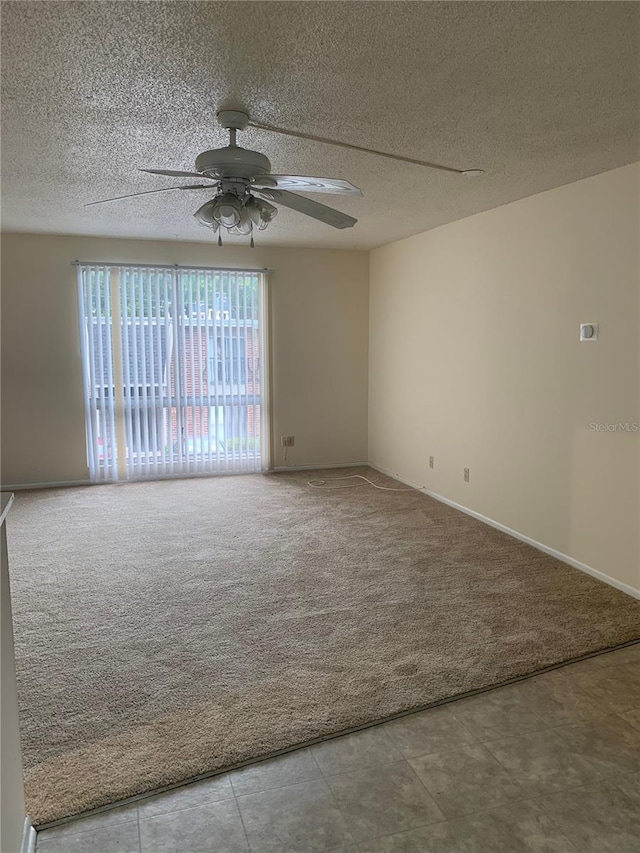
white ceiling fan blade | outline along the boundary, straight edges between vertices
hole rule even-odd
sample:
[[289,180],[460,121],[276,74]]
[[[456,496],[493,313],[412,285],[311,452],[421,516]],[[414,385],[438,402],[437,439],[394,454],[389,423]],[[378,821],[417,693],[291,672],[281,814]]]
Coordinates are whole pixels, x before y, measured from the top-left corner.
[[208,176],[197,172],[182,171],[178,170],[150,169],[142,168],[138,170],[144,172],[151,174],[155,174],[176,177],[194,177],[202,179],[208,179]]
[[256,177],[252,185],[258,187],[275,188],[286,190],[293,190],[301,192],[315,192],[331,194],[352,195],[362,196],[361,190],[346,180],[305,176],[279,175],[268,174]]
[[340,141],[279,127],[265,123],[249,120],[247,126],[296,138],[319,142],[365,153],[372,154],[399,161],[422,166],[432,169],[462,175],[466,172],[483,174],[482,170],[471,169],[463,170],[444,165],[412,158],[368,148]]
[[357,223],[357,219],[318,202],[290,192],[277,189],[255,189],[255,194],[264,199],[290,208],[339,229],[349,228]]
[[190,190],[205,189],[212,190],[212,185],[200,185],[192,185],[168,187],[164,187],[156,189],[140,192],[125,195],[97,201],[85,204],[84,206],[89,206],[106,203],[118,200],[149,194],[174,190]]

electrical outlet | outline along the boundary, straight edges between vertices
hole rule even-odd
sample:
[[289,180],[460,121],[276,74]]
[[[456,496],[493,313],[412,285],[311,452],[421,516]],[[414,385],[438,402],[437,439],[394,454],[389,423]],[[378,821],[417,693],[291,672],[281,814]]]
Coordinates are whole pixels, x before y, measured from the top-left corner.
[[465,482],[469,482],[469,468],[464,467],[463,474],[464,480]]
[[431,456],[429,458],[429,466],[432,470],[434,467],[434,458],[435,457]]
[[291,435],[287,436],[283,435],[281,438],[281,447],[291,447],[295,446],[295,436]]

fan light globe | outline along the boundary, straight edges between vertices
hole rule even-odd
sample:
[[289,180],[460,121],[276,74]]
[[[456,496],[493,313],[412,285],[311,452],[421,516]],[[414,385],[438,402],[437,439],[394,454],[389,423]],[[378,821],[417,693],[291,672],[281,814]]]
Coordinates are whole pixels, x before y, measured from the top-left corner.
[[215,200],[210,200],[201,206],[194,214],[194,216],[200,223],[209,227],[217,227],[218,225],[214,217],[214,210]]
[[218,198],[215,203],[213,209],[213,218],[221,225],[227,228],[231,228],[237,226],[241,218],[241,204],[239,198],[232,193],[225,193]]
[[252,228],[252,223],[246,206],[241,209],[240,219],[236,227],[231,229],[231,233],[247,236],[251,234]]
[[277,208],[266,201],[257,199],[252,196],[247,202],[245,207],[248,211],[251,220],[260,230],[264,230],[273,219],[277,213]]

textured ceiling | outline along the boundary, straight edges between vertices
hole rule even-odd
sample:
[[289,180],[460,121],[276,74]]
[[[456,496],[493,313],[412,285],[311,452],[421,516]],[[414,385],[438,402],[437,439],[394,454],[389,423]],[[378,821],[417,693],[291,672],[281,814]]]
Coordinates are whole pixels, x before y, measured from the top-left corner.
[[255,120],[465,169],[480,167],[487,172],[480,178],[464,178],[369,155],[249,129],[239,136],[239,144],[265,152],[275,172],[347,178],[363,190],[363,198],[312,196],[360,219],[355,228],[341,232],[285,209],[259,239],[262,244],[369,248],[639,159],[640,5],[632,2],[445,2],[8,2],[2,6],[2,209],[4,230],[210,241],[213,235],[190,216],[209,196],[205,191],[160,194],[84,209],[84,202],[182,182],[136,172],[138,167],[191,169],[198,152],[228,143],[214,116],[222,103],[245,106]]

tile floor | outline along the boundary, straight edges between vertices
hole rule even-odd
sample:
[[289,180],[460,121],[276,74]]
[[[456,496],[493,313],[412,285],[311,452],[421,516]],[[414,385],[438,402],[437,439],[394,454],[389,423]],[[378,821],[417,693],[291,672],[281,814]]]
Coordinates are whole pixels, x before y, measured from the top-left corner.
[[355,733],[39,833],[37,853],[301,853],[529,853],[638,853],[640,849],[640,648],[638,644],[505,687]]

